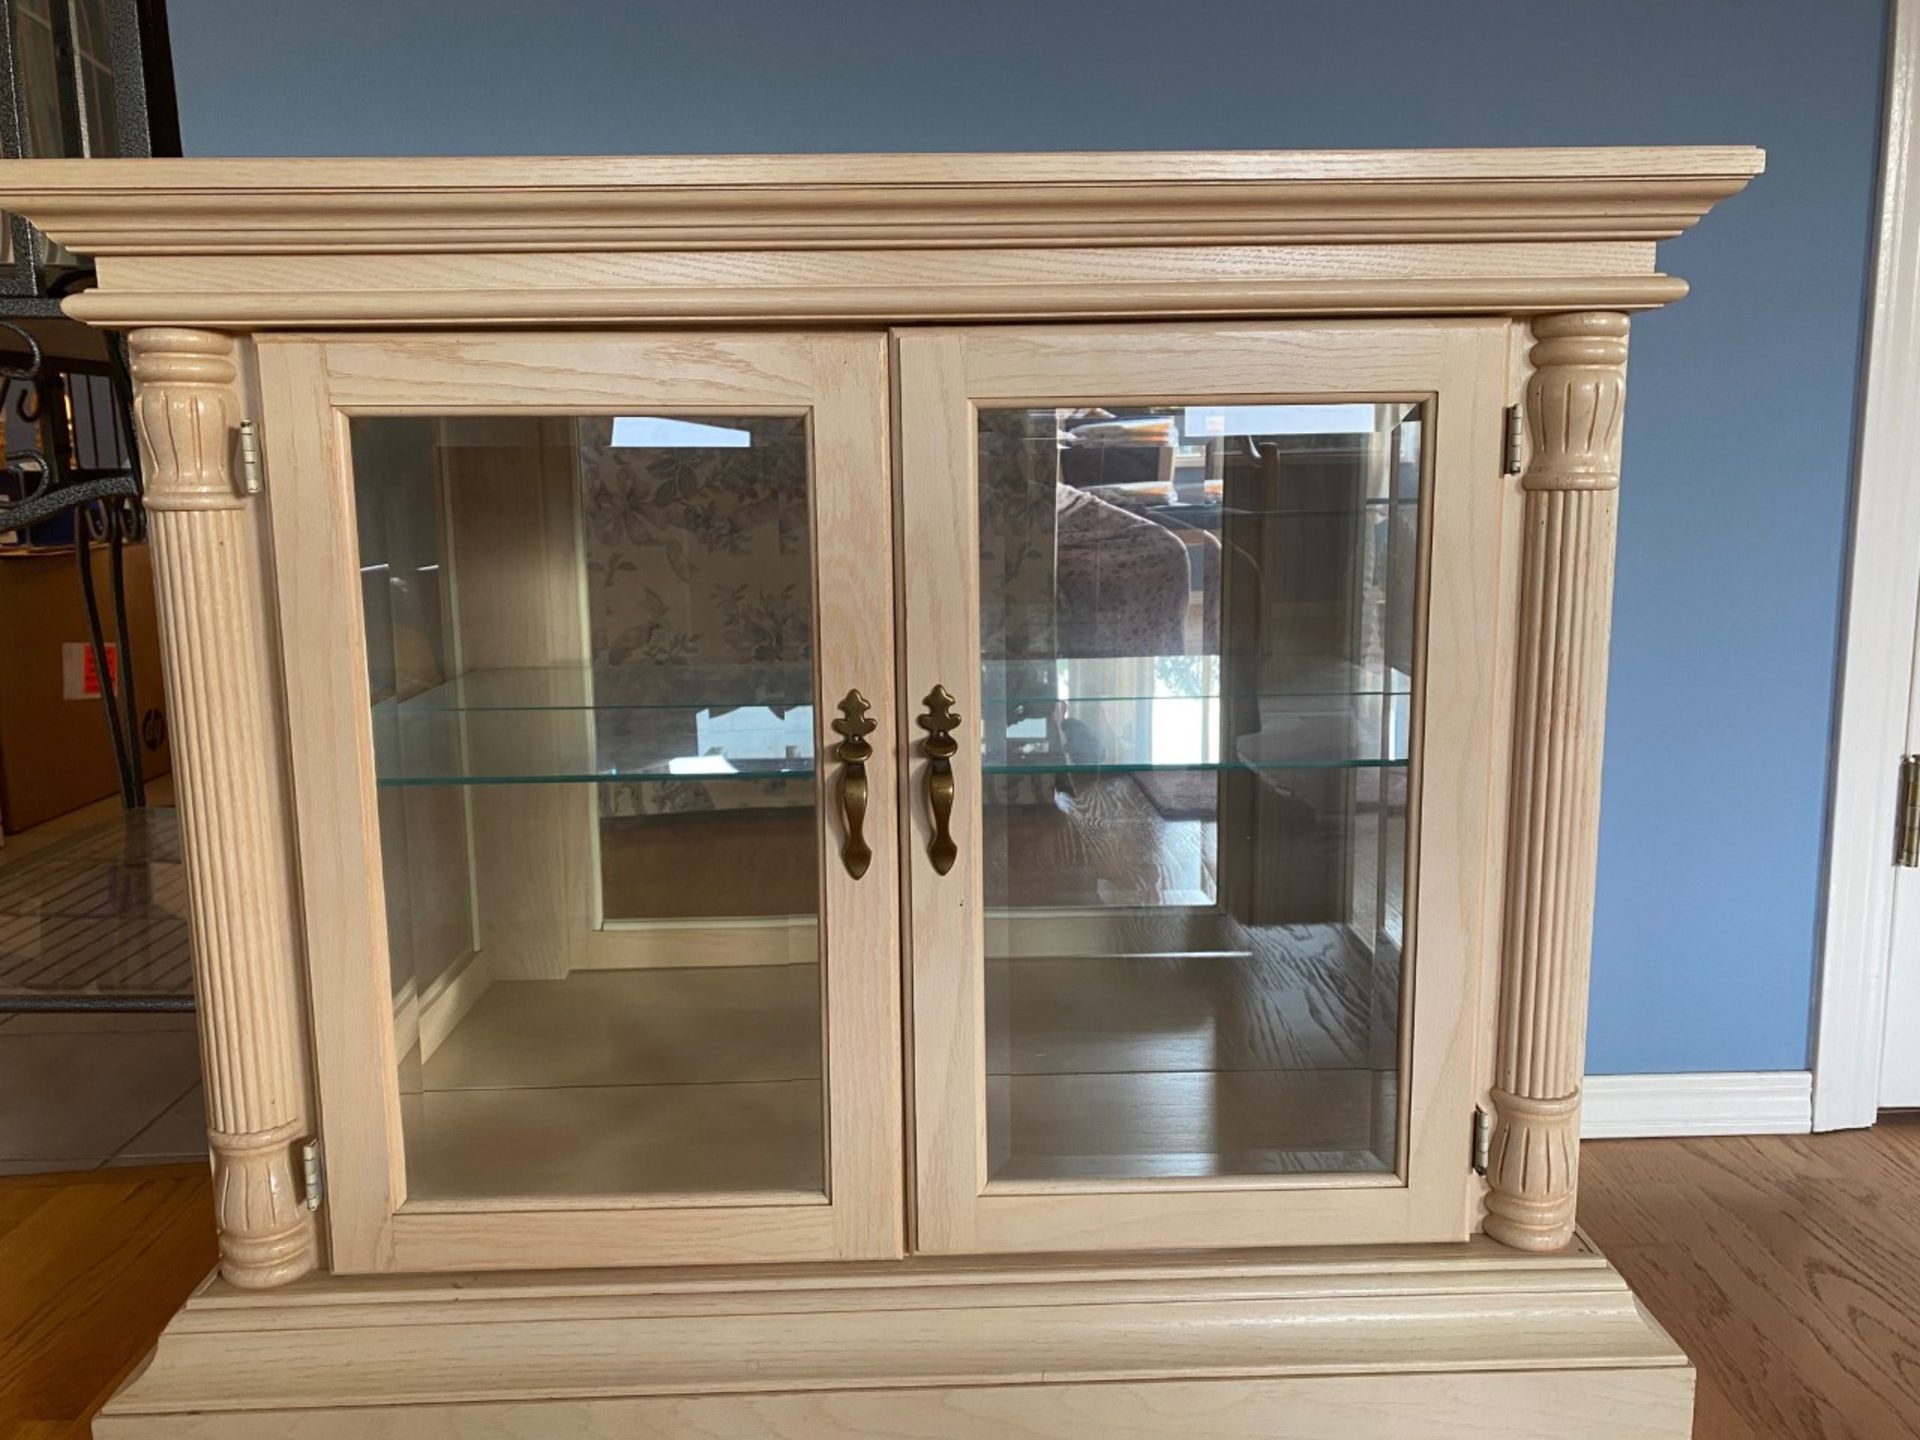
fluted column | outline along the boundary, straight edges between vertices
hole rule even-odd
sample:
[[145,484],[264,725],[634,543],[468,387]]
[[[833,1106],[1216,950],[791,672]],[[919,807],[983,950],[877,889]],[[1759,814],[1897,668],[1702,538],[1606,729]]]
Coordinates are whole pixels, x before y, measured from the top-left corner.
[[281,833],[282,802],[272,727],[275,678],[268,665],[259,593],[256,522],[234,462],[241,411],[235,341],[229,334],[155,327],[131,335],[136,427],[145,470],[152,555],[189,904],[222,1275],[235,1285],[257,1288],[284,1283],[314,1268],[314,1229],[300,1193],[295,1155],[306,1125],[294,959],[288,952],[292,901]]
[[1537,318],[1525,408],[1533,445],[1524,478],[1524,537],[1501,989],[1487,1233],[1511,1247],[1537,1251],[1557,1249],[1572,1239],[1577,1185],[1579,1116],[1598,834],[1598,808],[1628,324],[1623,313],[1583,312]]

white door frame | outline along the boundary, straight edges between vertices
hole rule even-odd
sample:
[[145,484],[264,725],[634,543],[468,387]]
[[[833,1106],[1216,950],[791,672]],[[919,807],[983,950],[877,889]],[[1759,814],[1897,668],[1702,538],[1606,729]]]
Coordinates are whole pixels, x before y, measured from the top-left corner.
[[1828,1130],[1872,1125],[1879,1107],[1883,1041],[1893,940],[1895,785],[1913,701],[1917,598],[1920,594],[1920,92],[1920,0],[1894,0],[1890,8],[1885,112],[1869,344],[1866,356],[1834,764],[1813,1062],[1814,1129]]

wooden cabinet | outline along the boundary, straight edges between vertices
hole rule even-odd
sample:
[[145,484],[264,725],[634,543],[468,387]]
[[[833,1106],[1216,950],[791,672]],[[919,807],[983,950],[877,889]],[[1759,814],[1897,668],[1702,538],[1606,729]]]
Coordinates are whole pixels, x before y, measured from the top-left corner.
[[0,200],[100,266],[75,315],[131,329],[190,875],[223,1265],[100,1421],[103,1436],[410,1435],[428,1406],[445,1433],[1273,1436],[1684,1435],[1691,1371],[1574,1228],[1579,1084],[1628,314],[1679,296],[1652,250],[1758,171],[1757,151],[1700,149],[1347,154],[8,164]]

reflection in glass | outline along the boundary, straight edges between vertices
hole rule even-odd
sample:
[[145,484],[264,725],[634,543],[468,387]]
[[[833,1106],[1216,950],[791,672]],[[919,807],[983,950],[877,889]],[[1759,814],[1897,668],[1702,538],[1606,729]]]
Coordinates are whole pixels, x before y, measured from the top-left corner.
[[356,417],[351,433],[409,1199],[414,1201],[639,1195],[690,1198],[823,1192],[825,1142],[818,941],[807,425],[803,416],[657,417]]
[[[11,65],[19,148],[25,157],[68,158],[111,156],[120,153],[110,13],[106,0],[0,0],[7,5],[13,44],[11,55],[0,57]],[[44,267],[78,267],[78,257],[35,230],[30,232],[35,262]],[[0,215],[0,266],[17,262],[10,217]]]
[[1398,1166],[1400,1009],[1422,408],[1405,402],[1339,405],[1235,404],[981,409],[979,433],[989,1180],[1000,1183],[1390,1172]]
[[42,158],[109,156],[119,153],[111,19],[106,0],[8,0],[15,52],[12,61],[18,93],[24,154]]

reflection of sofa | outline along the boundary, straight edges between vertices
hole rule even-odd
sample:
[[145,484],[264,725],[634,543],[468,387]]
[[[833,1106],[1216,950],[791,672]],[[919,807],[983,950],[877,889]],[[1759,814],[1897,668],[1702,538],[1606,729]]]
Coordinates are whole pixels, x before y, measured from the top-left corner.
[[1056,488],[1056,654],[1064,658],[1169,655],[1186,653],[1186,621],[1191,586],[1187,547],[1168,529],[1095,496],[1063,485]]
[[1056,653],[1063,658],[1180,655],[1193,650],[1187,631],[1192,562],[1197,558],[1202,575],[1202,631],[1197,653],[1218,653],[1220,542],[1210,531],[1174,528],[1085,492],[1063,485],[1056,487]]

